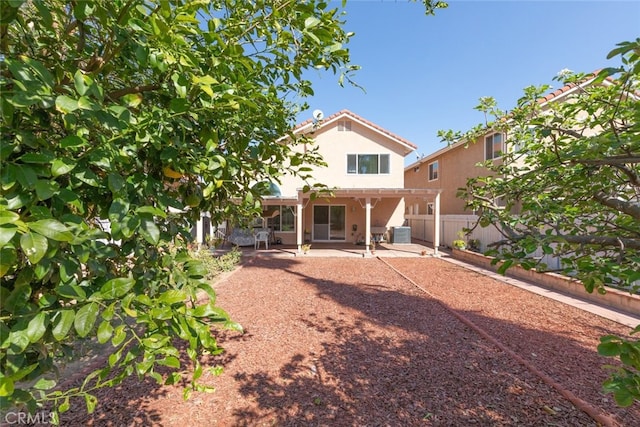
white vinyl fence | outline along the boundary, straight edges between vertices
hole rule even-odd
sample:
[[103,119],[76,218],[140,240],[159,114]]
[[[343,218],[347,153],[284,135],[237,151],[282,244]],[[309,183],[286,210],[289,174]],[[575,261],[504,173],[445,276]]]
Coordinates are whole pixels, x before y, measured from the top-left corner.
[[[477,215],[440,215],[440,246],[452,248],[454,240],[460,239],[459,232],[463,230],[472,228],[478,218]],[[433,242],[434,226],[434,215],[405,215],[406,223],[411,229],[411,237],[429,242]],[[483,252],[487,250],[487,244],[501,240],[502,236],[496,227],[492,225],[486,228],[478,227],[468,236],[461,238],[464,240],[477,239],[480,243],[479,251]],[[545,255],[540,250],[532,255],[533,257],[541,259],[547,266],[551,270],[559,268],[559,259]]]

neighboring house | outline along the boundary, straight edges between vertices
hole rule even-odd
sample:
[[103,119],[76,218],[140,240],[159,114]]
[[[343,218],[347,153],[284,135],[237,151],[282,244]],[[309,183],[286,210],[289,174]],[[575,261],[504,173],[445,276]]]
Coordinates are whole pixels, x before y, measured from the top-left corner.
[[[274,239],[285,244],[295,244],[300,252],[303,244],[317,242],[363,244],[368,252],[373,241],[389,240],[393,243],[410,243],[410,232],[404,226],[405,200],[407,196],[418,197],[437,206],[439,193],[438,189],[410,189],[405,185],[404,168],[404,158],[417,148],[414,144],[347,110],[343,110],[320,121],[310,120],[303,122],[293,129],[294,134],[305,134],[312,137],[328,167],[315,167],[312,173],[314,182],[324,184],[332,190],[332,197],[322,196],[312,200],[311,195],[302,191],[304,184],[299,178],[289,175],[284,175],[277,187],[272,190],[272,195],[263,198],[263,223],[255,226],[269,228],[273,233]],[[439,243],[434,242],[436,251]]]
[[[458,225],[454,231],[450,225],[447,231],[447,217],[475,214],[465,209],[465,200],[457,197],[458,189],[465,187],[468,179],[474,177],[485,176],[492,172],[480,165],[487,160],[500,161],[502,153],[515,149],[508,144],[508,136],[500,132],[489,131],[474,141],[461,140],[421,158],[406,167],[404,171],[405,186],[412,188],[441,189],[440,204],[440,230],[439,235],[445,236],[444,243],[450,246],[452,239],[458,238],[455,234],[465,226]],[[413,219],[418,224],[421,220],[432,224],[435,208],[432,201],[408,198],[407,203],[406,215],[411,225]],[[593,77],[579,84],[568,84],[538,100],[543,110],[550,103],[564,102],[569,100],[572,94],[593,82]],[[413,226],[414,237],[423,238],[426,234],[428,242],[432,240],[430,230],[420,234],[420,227]],[[459,217],[448,224],[470,224],[470,220],[466,222]]]

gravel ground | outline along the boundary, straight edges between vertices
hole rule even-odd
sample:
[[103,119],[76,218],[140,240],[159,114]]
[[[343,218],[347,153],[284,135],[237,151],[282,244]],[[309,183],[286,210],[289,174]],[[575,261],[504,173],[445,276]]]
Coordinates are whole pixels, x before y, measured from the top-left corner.
[[[123,426],[478,426],[595,426],[607,423],[624,426],[640,426],[640,404],[624,409],[616,407],[611,396],[601,393],[601,385],[608,373],[601,367],[614,361],[597,355],[596,347],[602,334],[626,335],[630,328],[475,273],[442,260],[430,258],[360,259],[332,258],[253,258],[231,275],[217,283],[218,303],[245,327],[245,333],[214,331],[226,352],[206,360],[208,365],[225,367],[219,377],[207,372],[203,381],[216,387],[215,393],[195,393],[185,402],[181,386],[159,386],[153,381],[139,381],[132,377],[116,389],[100,391],[98,409],[91,415],[85,415],[82,402],[62,416],[62,425]],[[602,416],[599,422],[582,409],[583,405]],[[410,281],[393,270],[400,270]]]

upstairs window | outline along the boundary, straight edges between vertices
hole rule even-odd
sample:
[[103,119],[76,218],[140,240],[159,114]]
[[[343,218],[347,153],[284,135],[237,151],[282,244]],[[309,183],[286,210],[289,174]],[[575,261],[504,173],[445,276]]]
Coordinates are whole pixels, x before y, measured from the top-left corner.
[[347,174],[390,174],[390,159],[389,154],[347,154]]
[[351,121],[338,121],[338,131],[351,131]]
[[503,142],[504,138],[502,133],[496,133],[485,137],[485,160],[497,159],[501,157],[504,150],[503,146]]
[[438,161],[433,161],[435,162],[430,163],[428,167],[428,180],[430,181],[437,180],[439,175],[439,165]]

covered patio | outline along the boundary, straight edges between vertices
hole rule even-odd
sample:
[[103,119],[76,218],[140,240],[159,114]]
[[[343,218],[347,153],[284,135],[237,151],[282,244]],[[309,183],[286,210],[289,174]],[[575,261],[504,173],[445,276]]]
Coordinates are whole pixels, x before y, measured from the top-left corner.
[[[268,249],[261,245],[257,250],[254,246],[238,247],[242,252],[243,256],[252,257],[256,256],[263,257],[307,257],[356,258],[371,257],[390,258],[413,257],[429,257],[440,256],[440,252],[436,253],[429,243],[415,239],[409,244],[376,243],[375,248],[368,251],[364,245],[358,245],[351,243],[334,243],[318,242],[310,244],[309,251],[299,250],[296,244],[271,244]],[[228,244],[223,247],[213,251],[216,254],[221,254],[231,249],[232,245]]]
[[[376,208],[381,209],[388,200],[391,204],[396,200],[404,212],[404,200],[408,196],[418,197],[428,200],[432,200],[434,204],[434,239],[432,248],[433,254],[437,256],[440,243],[439,229],[440,203],[440,189],[423,189],[379,188],[375,189],[357,188],[342,188],[332,190],[332,200],[353,200],[352,211],[357,214],[357,205],[364,213],[363,248],[365,255],[370,255],[375,246],[380,245],[380,239],[375,239],[373,235],[385,235],[395,226],[404,225],[404,213],[401,213],[402,223],[394,223],[392,218],[394,213],[388,210],[384,212],[377,218],[375,226],[372,222],[372,213]],[[296,203],[296,244],[298,253],[303,252],[303,246],[306,242],[305,229],[303,221],[305,211],[313,201],[310,193],[299,191]]]
[[[255,250],[254,244],[255,234],[262,229],[270,232],[269,250],[303,254],[307,245],[312,245],[314,249],[333,250],[370,256],[377,249],[379,255],[388,251],[391,245],[398,248],[412,243],[410,230],[406,223],[406,204],[408,199],[426,201],[433,205],[434,225],[430,251],[434,256],[438,256],[440,241],[440,189],[365,188],[332,189],[330,194],[320,196],[299,190],[296,196],[264,196],[262,200],[263,212],[252,226],[241,228],[214,227],[209,223],[198,224],[195,230],[194,237],[199,241],[205,242],[205,236],[222,229],[229,242],[243,247],[246,251]],[[408,229],[404,240],[400,241],[395,234],[401,228]],[[413,248],[412,252],[419,254],[426,249],[426,242],[420,241],[420,248]],[[242,234],[242,239],[231,238],[237,232]]]

